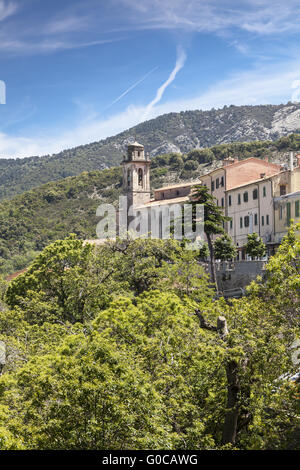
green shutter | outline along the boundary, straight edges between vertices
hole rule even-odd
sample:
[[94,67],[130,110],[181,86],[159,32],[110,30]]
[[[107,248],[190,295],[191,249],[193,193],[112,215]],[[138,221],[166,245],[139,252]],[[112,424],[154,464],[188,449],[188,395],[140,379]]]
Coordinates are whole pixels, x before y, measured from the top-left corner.
[[299,217],[300,215],[300,202],[299,200],[295,202],[295,217]]
[[287,226],[290,226],[291,214],[291,203],[287,203],[286,208],[287,206]]

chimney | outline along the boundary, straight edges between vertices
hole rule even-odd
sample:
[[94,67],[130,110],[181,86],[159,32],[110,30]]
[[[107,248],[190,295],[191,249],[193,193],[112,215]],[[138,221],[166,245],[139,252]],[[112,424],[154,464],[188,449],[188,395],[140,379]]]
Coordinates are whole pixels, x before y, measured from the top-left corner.
[[293,152],[290,152],[290,170],[292,173],[294,168],[293,159]]

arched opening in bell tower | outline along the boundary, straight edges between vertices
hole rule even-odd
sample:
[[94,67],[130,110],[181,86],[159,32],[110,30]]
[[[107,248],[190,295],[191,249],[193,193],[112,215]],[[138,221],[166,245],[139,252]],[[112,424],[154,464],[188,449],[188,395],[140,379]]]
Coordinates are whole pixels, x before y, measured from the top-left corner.
[[131,173],[130,169],[128,169],[127,174],[127,186],[130,187],[131,181]]
[[143,170],[140,168],[138,171],[138,184],[141,186],[143,186]]

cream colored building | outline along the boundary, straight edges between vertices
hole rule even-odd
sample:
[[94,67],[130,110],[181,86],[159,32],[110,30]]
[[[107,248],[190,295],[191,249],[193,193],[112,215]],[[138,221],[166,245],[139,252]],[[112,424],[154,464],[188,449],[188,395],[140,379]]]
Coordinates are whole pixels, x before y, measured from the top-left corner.
[[[243,248],[247,241],[247,235],[255,232],[262,238],[267,247],[268,255],[272,255],[283,235],[281,234],[287,232],[287,226],[283,227],[276,219],[275,206],[275,202],[277,199],[285,201],[285,195],[300,189],[300,166],[295,167],[291,164],[290,170],[283,168],[280,172],[269,177],[262,176],[259,180],[252,181],[246,184],[243,184],[226,191],[226,208],[225,213],[232,219],[226,226],[227,231],[240,251],[239,255],[240,259],[245,259],[246,256]],[[280,225],[280,235],[277,234]]]
[[123,162],[123,189],[128,201],[128,207],[132,205],[136,209],[151,209],[151,207],[158,207],[165,208],[174,204],[183,204],[188,201],[193,187],[197,184],[205,185],[216,199],[219,206],[223,208],[225,214],[233,219],[226,224],[225,228],[239,249],[240,260],[245,258],[244,246],[247,242],[247,234],[255,232],[261,237],[268,248],[268,253],[272,254],[278,245],[278,241],[287,230],[287,226],[283,226],[283,221],[274,211],[274,197],[277,204],[289,206],[284,197],[300,190],[300,156],[295,157],[297,162],[294,168],[294,159],[292,153],[289,165],[281,165],[269,162],[268,159],[250,158],[239,160],[228,158],[221,162],[221,166],[207,174],[201,176],[199,180],[164,187],[154,190],[154,198],[151,200],[150,175],[150,160],[141,144],[135,142],[129,147]]
[[279,197],[274,198],[274,214],[275,236],[275,241],[277,244],[281,244],[282,239],[286,234],[290,226],[292,219],[295,223],[300,222],[300,188],[299,190]]

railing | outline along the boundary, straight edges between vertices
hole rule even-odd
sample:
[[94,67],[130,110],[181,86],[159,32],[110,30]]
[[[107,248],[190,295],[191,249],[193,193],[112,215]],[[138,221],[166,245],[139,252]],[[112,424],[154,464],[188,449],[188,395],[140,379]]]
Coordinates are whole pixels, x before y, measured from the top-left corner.
[[222,262],[216,262],[216,271],[234,271],[235,269],[235,262],[233,261],[224,261]]

